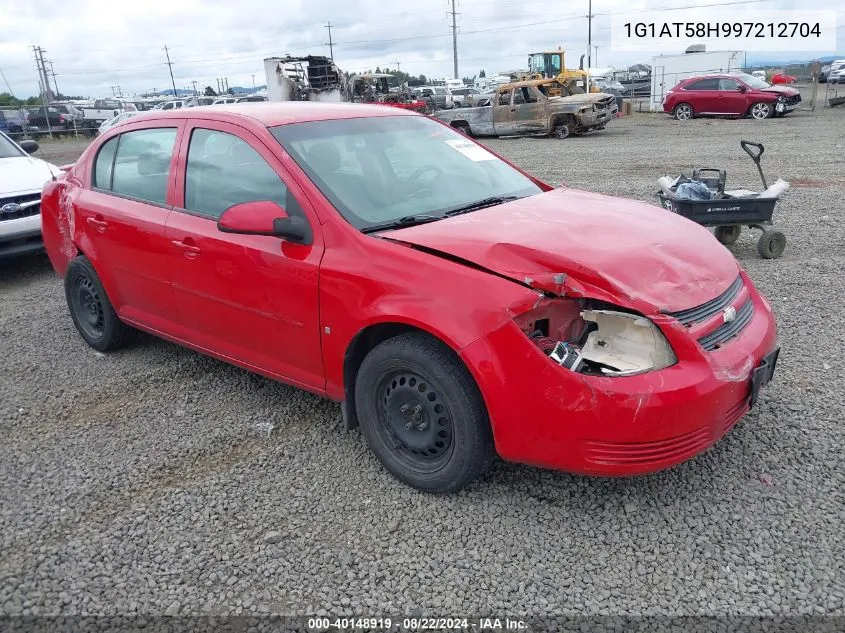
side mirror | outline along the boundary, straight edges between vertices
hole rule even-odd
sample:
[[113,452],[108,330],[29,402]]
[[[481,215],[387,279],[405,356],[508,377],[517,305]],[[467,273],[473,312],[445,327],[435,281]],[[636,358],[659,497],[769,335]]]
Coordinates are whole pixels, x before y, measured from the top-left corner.
[[741,93],[746,93],[747,91],[747,90],[746,86],[742,85],[741,85],[736,89]]
[[270,201],[253,201],[234,205],[225,210],[219,219],[217,225],[220,232],[240,234],[272,236],[276,236],[291,242],[301,244],[311,244],[313,240],[311,228],[307,221],[299,216],[288,216],[284,209],[274,202]]
[[40,148],[37,142],[33,140],[21,140],[19,145],[26,153],[31,154],[35,153]]

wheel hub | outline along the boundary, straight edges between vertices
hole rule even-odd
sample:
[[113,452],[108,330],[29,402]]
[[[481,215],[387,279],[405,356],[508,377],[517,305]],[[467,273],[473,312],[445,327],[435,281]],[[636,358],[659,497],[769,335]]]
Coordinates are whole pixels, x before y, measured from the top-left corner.
[[383,381],[381,392],[384,420],[397,443],[397,449],[411,453],[419,458],[433,459],[441,455],[450,447],[452,436],[452,424],[451,417],[441,397],[428,381],[414,373],[404,372],[390,376]]
[[96,290],[88,279],[80,279],[77,284],[76,291],[77,306],[78,306],[77,314],[91,334],[98,335],[102,332],[104,321],[103,308]]

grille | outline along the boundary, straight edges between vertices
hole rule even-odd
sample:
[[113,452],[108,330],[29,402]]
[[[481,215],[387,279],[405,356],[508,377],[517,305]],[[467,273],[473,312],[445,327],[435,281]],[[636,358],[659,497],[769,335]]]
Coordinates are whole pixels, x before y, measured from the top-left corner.
[[750,298],[737,312],[736,317],[733,321],[725,323],[706,335],[697,340],[705,350],[710,351],[716,349],[739,334],[751,320],[753,316],[753,304]]
[[788,97],[785,100],[787,105],[794,105],[800,103],[802,99],[800,95],[794,95],[796,96]]
[[735,298],[743,286],[742,276],[738,276],[727,290],[714,299],[706,303],[696,307],[680,311],[665,313],[681,322],[683,325],[688,327],[694,323],[705,320],[720,312],[729,305]]
[[[40,203],[41,193],[34,193],[15,196],[0,198],[0,222],[10,220],[34,216],[40,214]],[[3,207],[11,203],[15,203],[21,205],[25,205],[19,210],[12,213],[3,212]]]

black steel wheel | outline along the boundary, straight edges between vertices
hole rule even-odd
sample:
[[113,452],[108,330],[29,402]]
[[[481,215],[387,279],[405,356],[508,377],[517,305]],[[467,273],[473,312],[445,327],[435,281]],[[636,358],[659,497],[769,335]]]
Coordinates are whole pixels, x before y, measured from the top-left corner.
[[782,232],[775,230],[765,230],[758,241],[757,248],[761,257],[769,259],[779,258],[784,252],[786,244],[786,237]]
[[389,339],[372,349],[362,362],[355,380],[355,404],[362,432],[372,451],[392,474],[409,485],[430,493],[456,492],[478,476],[490,462],[494,454],[492,435],[485,406],[475,383],[464,365],[451,349],[438,340],[421,333],[408,333]]
[[82,338],[93,348],[102,352],[113,350],[123,345],[131,335],[132,329],[120,320],[106,294],[105,290],[90,261],[83,255],[71,261],[64,279],[66,299],[71,317]]
[[722,225],[716,227],[714,234],[717,240],[724,245],[727,246],[733,245],[738,239],[741,233],[741,225]]

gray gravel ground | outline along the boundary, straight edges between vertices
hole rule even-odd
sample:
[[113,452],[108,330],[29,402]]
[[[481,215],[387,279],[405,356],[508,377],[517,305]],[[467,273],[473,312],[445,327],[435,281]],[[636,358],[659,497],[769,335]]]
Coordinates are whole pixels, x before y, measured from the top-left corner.
[[[765,172],[794,182],[777,209],[776,222],[790,240],[782,260],[759,260],[753,237],[744,233],[733,251],[772,302],[778,316],[782,351],[776,377],[753,412],[710,452],[667,472],[628,480],[590,479],[503,463],[459,495],[442,498],[417,493],[392,479],[369,453],[359,432],[345,432],[337,405],[146,336],[129,349],[104,357],[87,347],[70,324],[60,283],[43,256],[5,262],[0,269],[0,613],[183,614],[258,613],[533,615],[585,613],[666,614],[842,614],[845,610],[845,465],[843,458],[845,275],[845,111],[824,111],[762,122],[697,120],[683,124],[658,115],[615,120],[606,131],[585,138],[493,140],[488,145],[547,181],[652,201],[657,176],[696,166],[725,166],[731,185],[757,185],[757,173],[737,143],[741,137],[766,143]],[[81,144],[68,141],[44,146],[42,154],[59,162],[73,159]],[[255,426],[268,420],[278,425],[270,437]]]

